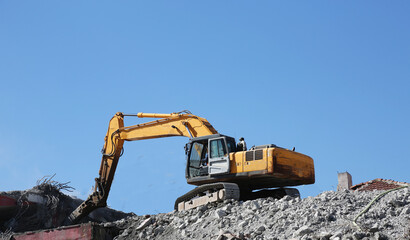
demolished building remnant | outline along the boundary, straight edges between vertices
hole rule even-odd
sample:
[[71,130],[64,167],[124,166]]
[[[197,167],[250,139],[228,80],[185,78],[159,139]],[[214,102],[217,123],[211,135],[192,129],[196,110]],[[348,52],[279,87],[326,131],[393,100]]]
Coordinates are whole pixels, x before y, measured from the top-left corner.
[[36,231],[22,233],[20,234],[15,234],[10,237],[10,240],[60,240],[68,240],[72,239],[79,240],[111,240],[120,233],[118,229],[114,227],[108,228],[95,223],[88,223],[84,224],[81,224],[61,227],[52,229]]
[[338,182],[337,191],[348,190],[351,188],[352,184],[352,177],[349,172],[344,172],[342,173],[338,173]]
[[17,208],[17,203],[16,199],[13,198],[8,196],[4,196],[0,195],[0,221],[2,221],[10,219],[14,214]]
[[[8,231],[13,232],[19,232],[34,231],[42,229],[49,229],[63,226],[68,216],[82,201],[82,200],[61,193],[57,186],[49,183],[43,183],[28,190],[22,191],[0,192],[1,199],[13,199],[8,201],[10,202],[15,201],[15,210],[6,217],[2,213],[2,217],[0,220],[0,231],[4,232]],[[108,208],[103,208],[96,211],[81,222],[89,222],[87,221],[100,222],[106,222],[118,220],[134,214],[128,214]]]
[[364,191],[383,190],[388,190],[396,188],[403,186],[409,186],[410,184],[410,183],[400,182],[399,182],[392,180],[378,178],[373,180],[355,185],[350,188],[351,190],[360,191]]

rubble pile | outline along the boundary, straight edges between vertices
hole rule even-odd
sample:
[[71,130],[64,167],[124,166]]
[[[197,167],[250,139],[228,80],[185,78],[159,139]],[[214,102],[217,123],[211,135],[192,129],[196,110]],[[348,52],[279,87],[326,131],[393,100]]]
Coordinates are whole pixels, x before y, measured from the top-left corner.
[[[114,228],[119,230],[119,235],[114,238],[118,240],[129,239],[216,239],[220,240],[229,239],[283,239],[354,240],[361,239],[365,240],[376,239],[410,239],[410,191],[408,187],[390,192],[376,201],[372,201],[385,191],[342,191],[338,192],[330,191],[324,192],[315,197],[310,197],[303,199],[286,196],[282,199],[264,198],[242,202],[242,201],[227,200],[222,203],[214,203],[185,211],[140,216],[125,213],[106,208],[96,210],[81,222],[98,222],[105,229]],[[17,200],[17,207],[12,218],[5,220],[0,220],[0,238],[7,239],[14,233],[59,227],[63,225],[66,217],[83,201],[61,193],[59,188],[51,184],[41,184],[33,188],[25,191],[2,192],[0,194]]]
[[223,203],[208,205],[185,211],[149,216],[135,216],[110,223],[105,223],[105,226],[115,226],[124,230],[115,239],[119,240],[126,239],[328,239],[332,240],[355,239],[410,239],[410,192],[408,187],[388,193],[373,204],[368,211],[357,218],[357,227],[353,222],[356,216],[377,196],[384,191],[363,192],[353,191],[332,192],[332,191],[324,192],[315,197],[309,197],[304,199],[294,198],[287,196],[279,200],[268,198],[242,202],[228,200]]

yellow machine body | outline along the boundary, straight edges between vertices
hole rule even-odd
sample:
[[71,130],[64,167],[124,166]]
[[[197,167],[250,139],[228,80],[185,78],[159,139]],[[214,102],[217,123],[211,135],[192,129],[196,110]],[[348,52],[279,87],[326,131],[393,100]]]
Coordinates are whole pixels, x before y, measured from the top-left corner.
[[307,184],[314,183],[315,178],[313,160],[312,158],[303,154],[281,148],[266,148],[264,149],[259,149],[248,151],[230,153],[230,161],[231,173],[253,173],[263,172],[263,173],[279,179],[286,179],[286,182],[298,182],[298,184]]
[[236,152],[229,153],[229,161],[230,169],[229,173],[217,175],[210,177],[195,177],[187,180],[189,184],[199,185],[221,181],[236,183],[240,185],[246,185],[251,189],[272,188],[288,186],[294,186],[308,184],[312,184],[315,182],[314,163],[312,158],[306,155],[296,152],[278,147],[267,148]]

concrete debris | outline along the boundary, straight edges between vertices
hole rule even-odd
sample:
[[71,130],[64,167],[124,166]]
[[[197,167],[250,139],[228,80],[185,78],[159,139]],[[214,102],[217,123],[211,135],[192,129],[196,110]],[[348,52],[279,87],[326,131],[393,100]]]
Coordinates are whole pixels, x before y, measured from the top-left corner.
[[[337,192],[330,191],[322,193],[315,197],[310,197],[303,199],[286,196],[282,199],[264,198],[244,202],[240,201],[226,201],[222,203],[214,203],[184,211],[142,216],[135,215],[124,217],[126,214],[116,216],[118,220],[106,221],[110,219],[110,213],[106,210],[101,214],[99,219],[87,219],[93,221],[102,221],[104,227],[114,227],[119,230],[119,235],[113,238],[117,240],[130,239],[211,239],[226,240],[263,239],[280,240],[285,239],[310,240],[349,240],[398,239],[410,239],[410,191],[408,187],[387,194],[376,202],[371,208],[357,219],[360,230],[351,222],[381,191],[368,192],[362,191],[350,191],[346,190]],[[10,229],[14,231],[22,229],[22,224],[30,226],[30,231],[34,228],[49,228],[59,224],[64,217],[81,202],[59,193],[38,193],[34,189],[17,194],[21,197],[36,194],[40,196],[30,198],[39,205],[31,214],[25,213],[2,225],[3,234],[10,234]],[[36,214],[40,214],[41,220],[33,218]],[[29,220],[37,225],[31,227]]]
[[148,226],[152,223],[152,219],[150,217],[148,218],[141,223],[136,229],[137,231],[140,230],[141,230]]
[[221,232],[217,238],[217,240],[237,240],[244,239],[238,236],[235,236],[235,235],[228,231],[222,231],[221,229],[220,233]]
[[215,215],[217,218],[221,218],[227,215],[227,213],[222,209],[218,209],[215,211]]
[[303,226],[301,227],[293,233],[294,238],[295,237],[299,236],[303,236],[305,235],[313,232],[314,231],[307,226]]
[[410,207],[410,190],[406,188],[388,194],[379,200],[364,214],[357,221],[363,231],[358,230],[352,223],[356,215],[375,197],[383,191],[365,192],[342,191],[338,192],[329,191],[322,193],[315,197],[310,197],[303,199],[288,197],[278,200],[271,198],[259,199],[245,202],[233,201],[216,204],[209,204],[205,207],[198,208],[185,211],[166,213],[155,215],[151,224],[140,230],[136,230],[146,219],[140,216],[135,216],[115,222],[118,228],[123,229],[121,234],[115,238],[116,240],[129,239],[266,239],[279,240],[284,239],[341,240],[410,239],[410,216],[408,212]]

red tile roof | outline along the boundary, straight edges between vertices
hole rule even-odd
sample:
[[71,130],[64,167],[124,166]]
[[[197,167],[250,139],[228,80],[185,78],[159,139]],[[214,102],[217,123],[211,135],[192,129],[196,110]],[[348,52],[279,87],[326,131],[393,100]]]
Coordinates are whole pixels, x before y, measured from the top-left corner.
[[351,190],[362,191],[384,190],[387,190],[396,188],[401,186],[410,185],[409,183],[393,181],[394,180],[389,180],[378,178],[373,180],[355,185],[351,187]]

